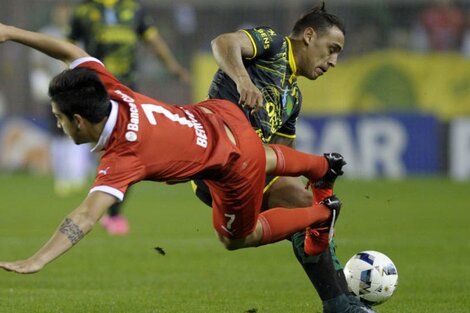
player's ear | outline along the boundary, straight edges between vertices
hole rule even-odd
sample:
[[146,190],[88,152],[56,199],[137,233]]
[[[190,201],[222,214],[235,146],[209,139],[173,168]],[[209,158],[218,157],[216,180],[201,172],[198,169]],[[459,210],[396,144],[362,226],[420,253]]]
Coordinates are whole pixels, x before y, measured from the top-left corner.
[[311,27],[306,27],[303,33],[303,39],[306,45],[307,43],[307,46],[311,42],[316,39],[317,35],[316,31]]
[[83,126],[84,122],[84,118],[80,115],[78,114],[74,114],[73,117],[73,124],[76,126],[77,130],[81,130],[79,129]]

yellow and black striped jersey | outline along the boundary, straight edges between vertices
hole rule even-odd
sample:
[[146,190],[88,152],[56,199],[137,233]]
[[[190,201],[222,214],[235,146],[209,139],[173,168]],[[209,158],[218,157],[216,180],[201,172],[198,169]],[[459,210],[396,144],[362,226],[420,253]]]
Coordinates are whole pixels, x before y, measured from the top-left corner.
[[146,14],[138,1],[132,0],[120,0],[112,1],[113,5],[106,5],[106,1],[100,0],[89,0],[82,2],[75,7],[72,19],[70,32],[68,38],[74,41],[81,41],[84,45],[84,49],[91,55],[101,60],[109,71],[119,79],[124,84],[134,88],[136,80],[135,74],[136,66],[136,47],[138,40],[157,31],[155,26],[151,17]]
[[[272,29],[268,27],[261,27],[251,29],[241,30],[249,36],[254,48],[254,55],[243,60],[252,81],[262,92],[265,104],[263,109],[255,114],[251,114],[249,108],[245,109],[240,106],[263,142],[269,143],[274,134],[290,138],[295,138],[296,123],[301,107],[302,98],[295,75],[296,67],[289,38],[279,35]],[[238,104],[239,96],[236,86],[231,78],[219,69],[216,73],[209,90],[209,98],[219,98],[226,99]]]

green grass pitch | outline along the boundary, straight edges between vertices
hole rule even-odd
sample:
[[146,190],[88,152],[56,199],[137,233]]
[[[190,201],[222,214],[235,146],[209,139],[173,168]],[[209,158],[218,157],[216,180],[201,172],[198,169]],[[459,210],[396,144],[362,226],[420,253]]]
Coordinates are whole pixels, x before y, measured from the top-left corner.
[[[270,313],[306,313],[321,312],[320,301],[293,255],[288,241],[264,247],[228,252],[219,244],[212,229],[210,209],[197,201],[188,184],[173,186],[146,182],[135,186],[125,206],[125,211],[131,223],[131,234],[125,237],[110,237],[98,226],[72,250],[35,275],[21,275],[0,271],[0,313],[104,313],[151,313],[242,313],[247,312]],[[375,309],[381,313],[470,313],[470,230],[470,183],[457,183],[444,179],[433,178],[401,181],[355,181],[344,179],[338,181],[336,189],[344,204],[336,231],[339,258],[344,264],[355,252],[371,249],[383,252],[392,258],[399,271],[399,286],[393,298]],[[78,204],[87,191],[79,195],[61,198],[54,196],[51,178],[20,175],[2,175],[0,179],[1,206],[0,211],[0,260],[11,260],[29,257],[46,241],[68,212]],[[159,254],[154,247],[161,247],[166,254]]]

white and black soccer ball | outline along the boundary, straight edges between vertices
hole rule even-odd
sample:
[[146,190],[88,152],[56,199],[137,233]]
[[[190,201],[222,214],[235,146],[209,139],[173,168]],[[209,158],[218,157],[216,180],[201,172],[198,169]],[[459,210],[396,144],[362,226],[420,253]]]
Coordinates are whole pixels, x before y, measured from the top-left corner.
[[362,251],[351,257],[344,267],[344,272],[348,285],[350,291],[362,301],[370,305],[378,305],[390,299],[396,290],[398,282],[398,273],[396,267],[390,258],[381,252],[373,251]]

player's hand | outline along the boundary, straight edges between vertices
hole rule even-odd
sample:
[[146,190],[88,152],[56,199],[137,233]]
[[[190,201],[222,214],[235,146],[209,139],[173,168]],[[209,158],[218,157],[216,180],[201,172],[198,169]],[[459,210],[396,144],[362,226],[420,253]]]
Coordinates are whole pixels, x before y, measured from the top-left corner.
[[252,109],[251,112],[252,114],[257,112],[263,108],[264,102],[263,97],[261,91],[253,84],[252,80],[248,78],[240,81],[237,85],[237,89],[240,95],[239,104],[244,107],[248,107]]
[[14,262],[0,262],[0,268],[3,268],[4,270],[18,273],[23,274],[28,274],[35,273],[39,271],[43,268],[43,264],[38,264],[40,263],[36,261],[31,259],[26,259],[28,260],[22,260]]
[[184,83],[189,85],[192,81],[191,73],[183,67],[177,63],[175,61],[174,64],[168,65],[168,69],[175,77],[179,79],[180,82]]
[[176,73],[177,76],[181,82],[188,85],[191,84],[192,80],[191,74],[184,68],[180,68]]

